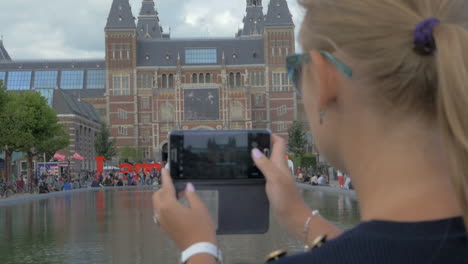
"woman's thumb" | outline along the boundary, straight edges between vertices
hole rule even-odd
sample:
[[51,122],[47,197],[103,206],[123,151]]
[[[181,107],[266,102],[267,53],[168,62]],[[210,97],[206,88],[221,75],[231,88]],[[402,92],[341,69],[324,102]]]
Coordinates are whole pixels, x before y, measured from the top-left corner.
[[262,172],[265,176],[267,178],[269,178],[269,176],[273,175],[276,168],[274,168],[272,163],[271,162],[261,151],[257,149],[253,149],[252,152],[252,157],[256,165]]
[[203,202],[201,200],[197,194],[194,186],[192,183],[188,183],[185,190],[185,196],[187,200],[190,207],[190,208],[195,209],[203,208],[204,206]]

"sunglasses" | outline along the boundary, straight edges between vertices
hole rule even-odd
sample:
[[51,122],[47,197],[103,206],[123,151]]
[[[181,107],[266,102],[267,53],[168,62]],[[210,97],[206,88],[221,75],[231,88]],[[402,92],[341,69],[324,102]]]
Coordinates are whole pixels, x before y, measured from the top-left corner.
[[[286,60],[286,64],[289,77],[292,82],[297,94],[300,96],[303,96],[299,86],[301,75],[302,77],[303,66],[311,61],[310,53],[305,54],[296,54],[288,56]],[[325,51],[319,51],[319,53],[327,59],[331,63],[347,78],[351,79],[353,75],[351,68],[339,60],[335,57],[329,52]]]

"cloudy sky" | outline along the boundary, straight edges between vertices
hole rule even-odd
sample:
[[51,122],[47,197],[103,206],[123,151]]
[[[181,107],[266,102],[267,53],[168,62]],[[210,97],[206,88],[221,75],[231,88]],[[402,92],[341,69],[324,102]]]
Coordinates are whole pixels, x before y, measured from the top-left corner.
[[[4,35],[4,44],[12,59],[49,59],[72,58],[104,58],[104,29],[112,0],[30,0],[12,1],[2,0],[0,11],[0,35]],[[190,37],[233,37],[238,27],[242,26],[242,19],[245,13],[246,0],[155,0],[161,22],[165,32],[171,30],[173,38]],[[298,29],[303,12],[295,0],[287,0]],[[130,0],[134,16],[138,16],[142,0]],[[270,0],[264,0],[265,13]]]

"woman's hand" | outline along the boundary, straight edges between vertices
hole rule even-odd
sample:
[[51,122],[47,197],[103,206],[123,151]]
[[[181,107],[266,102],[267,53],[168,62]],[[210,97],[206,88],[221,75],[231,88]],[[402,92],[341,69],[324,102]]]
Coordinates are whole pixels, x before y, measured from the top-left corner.
[[208,210],[195,192],[194,186],[190,183],[186,186],[185,195],[189,204],[189,208],[182,205],[176,198],[176,192],[171,178],[167,170],[163,168],[162,175],[162,188],[153,195],[153,203],[154,213],[161,227],[176,244],[178,248],[182,251],[194,244],[200,242],[209,242],[216,245],[216,238],[215,227]]
[[287,161],[285,157],[286,153],[286,147],[285,142],[281,137],[273,136],[273,141],[272,154],[269,160],[257,149],[253,150],[252,154],[254,161],[259,169],[264,173],[267,182],[266,185],[266,191],[272,208],[279,222],[291,232],[300,236],[305,222],[310,214],[310,210],[303,200],[301,196],[300,192],[288,167]]
[[271,158],[269,159],[262,154],[258,149],[252,151],[252,156],[257,166],[263,173],[266,179],[266,191],[272,208],[278,220],[285,228],[299,239],[308,244],[311,241],[304,241],[306,238],[310,240],[320,235],[326,234],[330,240],[331,239],[341,234],[341,230],[321,217],[317,216],[313,219],[313,223],[310,226],[308,236],[304,235],[304,226],[307,220],[311,215],[311,211],[302,198],[296,183],[292,176],[287,164],[286,156],[286,147],[285,142],[281,137],[273,136],[273,145]]

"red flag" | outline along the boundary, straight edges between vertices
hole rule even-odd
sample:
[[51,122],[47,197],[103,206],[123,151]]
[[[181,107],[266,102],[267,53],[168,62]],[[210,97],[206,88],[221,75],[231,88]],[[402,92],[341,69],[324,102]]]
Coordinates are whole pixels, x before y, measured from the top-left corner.
[[76,151],[73,156],[74,159],[81,160],[82,161],[86,159],[78,153]]
[[61,161],[65,161],[66,157],[66,156],[57,152],[56,152],[53,157],[53,158],[58,160]]

